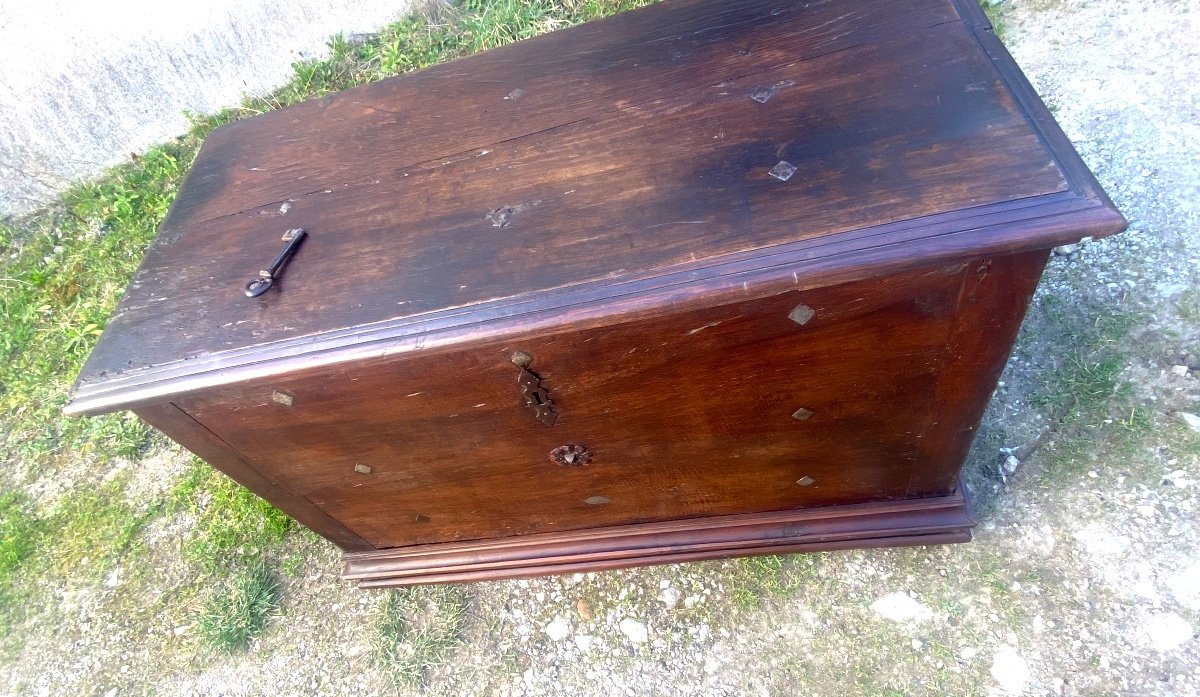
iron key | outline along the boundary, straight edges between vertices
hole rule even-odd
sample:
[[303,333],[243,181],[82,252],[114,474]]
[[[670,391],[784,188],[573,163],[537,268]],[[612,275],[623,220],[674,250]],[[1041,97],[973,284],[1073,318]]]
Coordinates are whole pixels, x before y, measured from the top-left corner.
[[260,270],[258,276],[246,284],[244,294],[248,297],[257,297],[263,295],[273,284],[277,275],[295,252],[301,242],[305,238],[307,233],[302,229],[297,228],[287,231],[283,237],[288,243],[266,270]]

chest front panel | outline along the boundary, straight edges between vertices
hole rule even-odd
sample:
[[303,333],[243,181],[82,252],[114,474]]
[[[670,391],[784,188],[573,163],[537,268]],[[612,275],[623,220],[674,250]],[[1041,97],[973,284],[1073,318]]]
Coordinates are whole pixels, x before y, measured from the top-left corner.
[[[271,479],[309,501],[379,548],[630,523],[949,493],[954,487],[955,466],[915,465],[923,433],[929,426],[938,375],[961,294],[966,265],[961,264],[810,291],[797,292],[589,331],[523,337],[464,350],[367,363],[229,387],[175,402]],[[527,404],[513,353],[528,355],[558,419],[547,426]]]

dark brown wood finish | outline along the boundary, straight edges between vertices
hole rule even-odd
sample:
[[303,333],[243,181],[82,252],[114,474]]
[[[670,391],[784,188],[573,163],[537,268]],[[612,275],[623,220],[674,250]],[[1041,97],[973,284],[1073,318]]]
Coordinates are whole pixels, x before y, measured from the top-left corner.
[[298,521],[346,550],[353,551],[373,548],[370,544],[306,500],[289,492],[288,487],[263,475],[255,466],[247,462],[209,430],[171,404],[139,407],[136,412],[141,419],[168,435],[174,440],[258,495],[286,512]]
[[975,524],[959,486],[954,494],[917,500],[850,505],[621,526],[565,533],[548,533],[472,543],[453,543],[347,554],[345,577],[361,587],[373,587],[515,578],[739,556],[891,546],[907,546],[970,541],[970,530]]
[[[158,237],[74,388],[69,414],[129,409],[348,552],[347,577],[365,586],[489,579],[776,552],[967,541],[972,524],[957,476],[1052,246],[1120,231],[1124,223],[970,0],[822,0],[668,0],[658,5],[233,124],[209,137]],[[282,232],[295,226],[310,233],[273,290],[255,300],[241,287],[280,250]],[[553,405],[534,412],[525,402],[530,394]]]
[[[1066,159],[1047,149],[967,26],[954,20],[950,3],[791,4],[741,1],[699,11],[691,2],[650,7],[636,15],[570,30],[488,54],[233,125],[213,135],[100,346],[81,375],[78,411],[104,408],[87,400],[117,376],[170,366],[178,375],[196,375],[210,355],[226,356],[225,367],[272,360],[268,348],[282,341],[408,320],[416,331],[470,307],[474,316],[519,300],[564,301],[564,291],[588,287],[617,294],[617,282],[653,284],[675,269],[701,274],[731,254],[767,254],[783,245],[809,243],[810,250],[863,228],[975,209],[997,214],[1008,201],[1047,199],[1072,187],[1057,163]],[[282,230],[302,225],[312,235],[289,266],[279,292],[253,302],[242,297],[239,286],[277,251]],[[629,50],[646,31],[665,40],[644,44],[676,58],[604,59]],[[897,240],[882,229],[851,246],[895,254]],[[518,100],[496,95],[495,71],[530,85]],[[463,122],[431,117],[430,98],[412,99],[419,89],[432,90]],[[547,63],[565,62],[556,91],[545,85]],[[786,183],[767,174],[781,160],[798,167]],[[391,106],[367,110],[383,92],[393,94]],[[492,100],[511,117],[488,121]],[[1112,232],[1120,219],[1110,215],[1097,233]],[[642,28],[634,36],[616,31],[632,21]],[[705,47],[683,50],[669,46],[687,40]],[[489,139],[473,140],[486,123],[492,123]],[[591,66],[583,82],[566,77]],[[347,351],[360,342],[343,336]]]
[[[1001,273],[990,274],[991,260],[935,268],[592,330],[530,336],[433,354],[368,361],[338,370],[307,371],[286,378],[253,381],[175,403],[276,481],[281,481],[379,548],[659,520],[946,494],[952,491],[961,457],[949,425],[977,421],[1009,346],[981,348],[964,368],[946,365],[953,351],[976,349],[961,329],[964,325],[991,328],[1001,336],[1014,335],[1033,283],[1014,285],[1009,276],[1037,280],[1044,254],[1003,259]],[[550,429],[524,408],[511,355],[517,350],[531,357],[562,416]],[[595,454],[591,465],[560,467],[549,459],[554,447],[584,444]],[[798,306],[813,314],[802,326],[789,317]],[[811,414],[802,422],[792,416],[802,408]]]

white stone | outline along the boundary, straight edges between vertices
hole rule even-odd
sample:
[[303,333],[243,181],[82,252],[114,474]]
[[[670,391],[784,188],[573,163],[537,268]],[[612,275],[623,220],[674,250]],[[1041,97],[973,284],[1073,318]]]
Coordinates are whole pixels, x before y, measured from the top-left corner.
[[678,604],[680,597],[680,593],[676,589],[669,587],[662,589],[658,597],[660,601],[669,608],[673,608]]
[[995,654],[990,671],[992,676],[1004,692],[1014,695],[1022,694],[1030,678],[1030,670],[1027,663],[1012,646],[1002,645]]
[[902,592],[895,592],[877,599],[871,606],[873,611],[887,619],[898,622],[910,622],[919,623],[930,619],[932,615],[931,611],[921,603]]
[[573,640],[580,651],[587,651],[591,646],[593,642],[593,638],[588,635],[577,635]]
[[1193,431],[1200,432],[1200,416],[1187,412],[1181,412],[1177,412],[1178,417]]
[[959,657],[962,661],[967,662],[973,659],[978,653],[978,649],[973,647],[965,647],[959,651]]
[[1016,472],[1020,465],[1020,460],[1012,455],[1008,455],[1005,460],[1003,466],[1005,473],[1010,475]]
[[568,624],[562,617],[556,618],[545,627],[545,632],[553,641],[560,641],[566,638],[570,632],[570,628]]
[[1187,377],[1189,370],[1186,365],[1176,365],[1171,368],[1171,372],[1176,376],[1181,377]]
[[632,642],[638,644],[647,642],[648,637],[648,630],[645,624],[630,618],[625,618],[619,624],[619,628],[624,635]]
[[1176,613],[1169,612],[1152,614],[1143,620],[1142,627],[1153,649],[1162,652],[1175,650],[1194,637],[1194,629],[1188,621]]
[[1165,476],[1164,480],[1172,485],[1180,487],[1188,487],[1193,481],[1187,477],[1187,472],[1184,470],[1174,470]]
[[1184,569],[1171,575],[1165,580],[1165,584],[1176,602],[1192,611],[1200,611],[1200,561],[1196,561]]

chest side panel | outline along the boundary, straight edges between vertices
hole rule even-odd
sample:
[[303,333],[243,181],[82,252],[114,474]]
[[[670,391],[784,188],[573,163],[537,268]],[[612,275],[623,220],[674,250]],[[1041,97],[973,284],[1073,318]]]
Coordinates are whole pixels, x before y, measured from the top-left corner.
[[[917,455],[961,293],[963,264],[810,291],[785,293],[768,298],[592,331],[523,338],[451,352],[375,361],[328,372],[253,383],[176,401],[179,406],[264,472],[380,548],[640,522],[942,494],[953,490],[957,462],[919,468]],[[512,353],[529,354],[559,415],[553,426],[545,425],[525,406]],[[550,452],[564,445],[586,446],[593,461],[577,468],[555,463]]]

